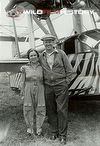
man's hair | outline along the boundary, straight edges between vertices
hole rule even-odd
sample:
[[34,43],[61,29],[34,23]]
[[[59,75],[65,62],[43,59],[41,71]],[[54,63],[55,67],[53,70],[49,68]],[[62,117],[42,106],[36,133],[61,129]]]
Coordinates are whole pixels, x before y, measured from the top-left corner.
[[39,54],[37,50],[31,48],[31,50],[30,48],[27,52],[27,56],[28,60],[30,57],[29,56],[31,52],[35,51],[37,55],[38,59],[39,58]]

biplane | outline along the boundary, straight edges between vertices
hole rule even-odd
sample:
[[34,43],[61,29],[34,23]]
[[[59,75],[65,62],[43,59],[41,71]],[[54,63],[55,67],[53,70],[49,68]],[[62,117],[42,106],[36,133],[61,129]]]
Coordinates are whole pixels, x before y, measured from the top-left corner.
[[[72,96],[78,96],[85,95],[83,96],[92,95],[100,95],[100,45],[99,47],[100,41],[100,29],[96,28],[88,31],[82,32],[80,28],[80,20],[79,15],[75,16],[76,20],[78,21],[76,25],[78,25],[76,27],[75,34],[70,37],[65,38],[61,40],[58,39],[57,34],[56,34],[51,21],[50,18],[50,14],[55,11],[60,10],[63,8],[72,9],[72,10],[77,9],[94,9],[99,14],[98,10],[100,10],[100,4],[99,0],[98,1],[94,3],[94,0],[36,0],[38,1],[32,0],[11,0],[7,6],[6,5],[5,9],[9,17],[12,17],[13,21],[14,22],[14,18],[18,17],[23,11],[28,9],[35,10],[35,11],[39,9],[43,10],[43,14],[35,14],[29,15],[29,19],[30,23],[29,25],[30,29],[30,39],[28,39],[32,42],[30,43],[32,48],[34,45],[34,41],[37,39],[33,37],[32,22],[33,19],[36,23],[45,34],[51,33],[51,34],[55,35],[58,48],[63,49],[68,56],[69,60],[70,61],[74,71],[76,72],[76,74],[74,78],[71,82],[69,86],[69,95]],[[18,41],[21,41],[20,40],[17,36],[16,32],[16,28],[15,30],[15,38],[13,38],[13,41],[15,41],[17,52],[17,59],[8,60],[4,61],[0,61],[0,71],[2,72],[6,71],[7,72],[11,72],[10,81],[10,82],[12,89],[16,89],[20,90],[20,83],[22,79],[21,73],[19,73],[19,70],[22,65],[27,63],[28,61],[25,54],[21,56],[19,50],[18,45]],[[49,29],[49,31],[42,25],[41,20],[41,18],[45,20]],[[43,47],[38,51],[43,51]],[[91,14],[93,19],[94,18],[92,14]],[[15,27],[15,25],[13,22],[14,26]],[[96,26],[95,22],[94,25]]]

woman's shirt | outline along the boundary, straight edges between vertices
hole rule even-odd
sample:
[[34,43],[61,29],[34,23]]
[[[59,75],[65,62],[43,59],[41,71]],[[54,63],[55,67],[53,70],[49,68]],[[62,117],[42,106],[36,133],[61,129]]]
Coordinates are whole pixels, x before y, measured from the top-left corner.
[[39,63],[35,65],[31,65],[29,62],[28,64],[21,67],[20,71],[25,74],[25,79],[26,83],[28,81],[42,81],[43,79],[43,75],[42,66],[41,68],[40,63]]

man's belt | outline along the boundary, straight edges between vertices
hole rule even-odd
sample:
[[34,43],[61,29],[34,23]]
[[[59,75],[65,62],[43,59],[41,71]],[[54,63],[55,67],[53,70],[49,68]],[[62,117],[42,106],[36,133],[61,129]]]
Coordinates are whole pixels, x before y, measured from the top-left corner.
[[51,80],[53,79],[45,79],[45,84],[53,84],[51,85],[55,84],[53,85],[59,84],[67,80],[66,79],[65,77],[63,78],[59,78]]

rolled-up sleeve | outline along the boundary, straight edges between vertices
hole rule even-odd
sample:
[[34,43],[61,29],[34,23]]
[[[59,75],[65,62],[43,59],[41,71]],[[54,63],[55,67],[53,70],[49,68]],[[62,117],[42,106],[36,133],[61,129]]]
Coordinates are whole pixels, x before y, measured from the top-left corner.
[[20,71],[20,72],[24,73],[25,71],[25,66],[21,66]]

